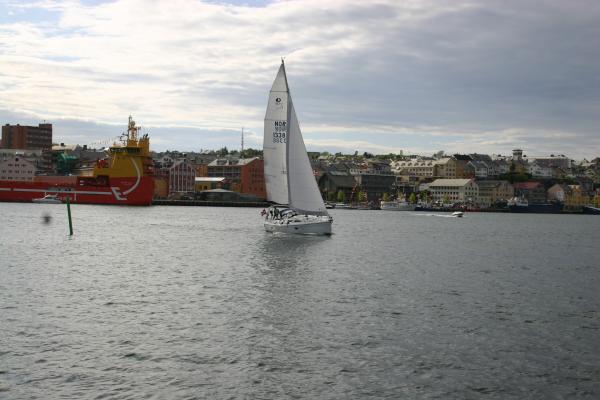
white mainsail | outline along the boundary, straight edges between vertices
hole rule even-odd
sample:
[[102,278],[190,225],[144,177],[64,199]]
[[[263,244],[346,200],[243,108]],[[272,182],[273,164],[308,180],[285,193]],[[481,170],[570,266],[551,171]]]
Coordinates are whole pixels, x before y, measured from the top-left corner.
[[264,122],[264,134],[263,149],[265,182],[267,191],[267,199],[278,204],[289,204],[288,190],[287,167],[287,134],[288,112],[288,89],[284,66],[282,64],[270,91],[268,104]]
[[319,215],[328,215],[310,164],[288,87],[283,60],[270,92],[264,127],[264,142],[263,146],[265,165],[265,178],[268,200],[281,204],[285,204],[302,214]]

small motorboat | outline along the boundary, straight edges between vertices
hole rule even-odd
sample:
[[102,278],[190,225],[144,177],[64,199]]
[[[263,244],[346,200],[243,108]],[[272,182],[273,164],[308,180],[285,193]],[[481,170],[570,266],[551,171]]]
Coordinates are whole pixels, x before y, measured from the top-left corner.
[[32,202],[36,203],[53,204],[61,204],[62,202],[58,197],[58,195],[54,194],[47,194],[42,198],[37,198],[32,200]]
[[452,216],[455,217],[463,217],[464,213],[463,211],[456,211],[452,213]]

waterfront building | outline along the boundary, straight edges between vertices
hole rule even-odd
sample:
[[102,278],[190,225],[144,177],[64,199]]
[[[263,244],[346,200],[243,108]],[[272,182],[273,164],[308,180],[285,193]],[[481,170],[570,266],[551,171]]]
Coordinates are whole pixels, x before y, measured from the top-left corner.
[[548,189],[547,193],[547,197],[548,201],[556,201],[564,203],[567,196],[571,193],[571,189],[569,185],[561,184],[555,184]]
[[154,186],[153,199],[167,199],[169,195],[169,179],[168,175],[154,175]]
[[355,177],[348,172],[334,169],[332,169],[325,172],[319,179],[318,183],[321,193],[323,193],[325,199],[333,198],[336,202],[338,193],[343,193],[345,201],[349,201],[356,183]]
[[514,183],[513,185],[515,192],[515,196],[523,198],[527,200],[529,204],[543,204],[547,202],[547,194],[545,189],[542,183],[533,181],[529,181],[527,182],[522,182]]
[[0,180],[30,181],[33,181],[37,170],[36,164],[21,156],[12,156],[14,157],[0,159]]
[[0,148],[0,160],[7,160],[17,158],[26,159],[34,164],[36,168],[36,174],[51,172],[53,168],[52,154],[50,151],[43,149],[12,149]]
[[212,189],[210,190],[206,190],[196,193],[195,198],[202,201],[225,202],[257,202],[262,200],[253,194],[245,193],[241,193],[233,191],[222,189]]
[[354,195],[352,199],[354,201],[358,200],[356,197],[359,190],[365,193],[367,197],[366,201],[370,201],[378,203],[383,198],[383,194],[385,193],[389,194],[393,192],[396,184],[396,175],[372,174],[361,174],[353,176],[356,182],[356,186],[354,190]]
[[215,189],[229,189],[229,183],[227,182],[227,178],[223,177],[216,177],[200,176],[195,177],[195,192],[197,192]]
[[466,203],[478,203],[479,191],[478,185],[474,179],[437,179],[428,185],[428,190],[430,191],[432,198],[435,202]]
[[564,200],[565,207],[572,209],[581,209],[582,206],[588,205],[592,203],[592,197],[587,195],[580,185],[568,185],[569,191],[565,196],[565,202]]
[[2,127],[2,147],[9,149],[39,149],[50,150],[52,146],[52,124],[42,123],[37,126],[11,125],[7,124]]
[[584,185],[576,185],[556,184],[548,189],[547,194],[548,201],[554,201],[562,203],[568,208],[579,209],[585,205],[591,204],[593,197],[593,191],[586,190]]
[[479,204],[483,207],[489,207],[500,202],[506,202],[514,197],[514,188],[508,181],[502,180],[481,180],[483,181],[476,181],[479,189]]
[[251,158],[217,158],[208,164],[208,177],[224,177],[231,183],[231,190],[241,193],[252,194],[261,199],[266,198],[266,189],[264,179],[264,161],[256,157]]
[[16,157],[23,158],[28,160],[35,164],[38,169],[42,168],[45,160],[45,152],[40,149],[0,149],[0,161],[4,161],[13,159]]
[[169,195],[172,195],[176,193],[189,193],[194,191],[196,170],[186,158],[182,158],[175,161],[172,166],[168,168],[169,174]]

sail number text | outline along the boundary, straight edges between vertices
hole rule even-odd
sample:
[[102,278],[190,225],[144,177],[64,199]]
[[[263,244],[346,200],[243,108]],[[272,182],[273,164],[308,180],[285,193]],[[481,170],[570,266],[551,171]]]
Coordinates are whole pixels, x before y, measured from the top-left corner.
[[274,121],[273,143],[287,143],[287,121]]

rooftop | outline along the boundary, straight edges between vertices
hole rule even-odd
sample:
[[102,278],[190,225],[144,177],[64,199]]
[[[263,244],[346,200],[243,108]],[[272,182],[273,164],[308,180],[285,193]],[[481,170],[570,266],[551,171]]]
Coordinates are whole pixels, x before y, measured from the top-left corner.
[[435,181],[429,184],[429,187],[448,186],[464,186],[470,182],[474,180],[471,179],[436,179]]

